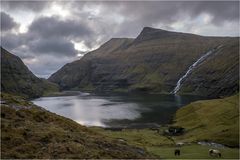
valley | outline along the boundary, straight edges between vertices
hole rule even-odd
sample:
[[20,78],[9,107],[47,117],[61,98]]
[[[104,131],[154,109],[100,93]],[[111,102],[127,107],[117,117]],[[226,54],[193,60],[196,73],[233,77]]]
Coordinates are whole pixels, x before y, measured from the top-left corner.
[[[86,54],[79,60],[66,64],[59,70],[46,79],[39,78],[32,73],[19,57],[2,48],[1,49],[1,158],[18,158],[23,159],[44,158],[48,159],[65,158],[124,158],[140,159],[151,158],[164,158],[169,159],[176,158],[215,158],[208,155],[208,149],[213,148],[221,150],[222,158],[235,159],[239,158],[239,59],[238,55],[239,47],[239,38],[231,37],[209,37],[145,27],[135,39],[123,38],[112,38],[97,49]],[[182,144],[180,148],[182,155],[177,157],[173,153],[178,143]],[[176,135],[171,132],[171,128],[182,128],[181,134]],[[202,144],[219,144],[219,146],[203,145]]]
[[[222,154],[222,158],[235,159],[239,156],[238,142],[239,134],[238,129],[239,125],[238,120],[239,116],[238,109],[238,95],[222,99],[197,101],[183,107],[177,111],[173,123],[162,125],[137,128],[124,128],[120,130],[109,129],[100,127],[86,127],[79,124],[70,119],[60,116],[21,98],[22,97],[14,96],[7,94],[1,94],[1,126],[2,154],[2,158],[63,158],[117,158],[121,157],[126,158],[165,158],[169,159],[174,158],[206,158],[208,159],[215,158],[208,155],[209,148],[216,148],[220,150]],[[183,135],[169,137],[163,134],[165,130],[170,126],[180,126],[186,129]],[[213,142],[221,144],[225,146],[217,146],[201,145],[197,142]],[[176,148],[176,144],[180,144],[181,156],[175,157],[173,152]],[[221,104],[221,107],[217,107]],[[211,109],[216,111],[210,111]],[[191,112],[188,114],[185,112]]]

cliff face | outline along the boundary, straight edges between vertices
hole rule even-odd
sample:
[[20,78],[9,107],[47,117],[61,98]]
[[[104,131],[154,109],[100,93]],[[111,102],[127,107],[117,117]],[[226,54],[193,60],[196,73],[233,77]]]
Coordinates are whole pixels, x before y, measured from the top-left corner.
[[[196,60],[208,51],[222,44],[221,50],[218,50],[219,54],[214,54],[215,56],[200,65],[183,83],[179,93],[187,93],[205,95],[206,92],[211,91],[209,96],[229,95],[238,90],[238,74],[235,74],[238,69],[239,60],[238,59],[238,38],[220,37],[206,37],[190,34],[174,32],[145,27],[136,39],[112,39],[96,50],[88,53],[80,60],[67,64],[49,78],[49,80],[59,84],[62,89],[92,90],[97,91],[104,91],[108,90],[115,91],[136,91],[159,92],[170,93],[174,88],[178,80]],[[206,71],[215,71],[216,77],[222,77],[218,79],[215,77],[206,76],[210,73]],[[218,86],[210,87],[221,78],[221,84],[222,88]],[[231,71],[227,72],[221,72],[231,69],[228,67],[232,67]],[[200,80],[198,76],[202,77]],[[217,63],[221,61],[221,64]]]
[[57,85],[47,81],[47,80],[40,79],[33,74],[25,65],[20,58],[12,54],[5,50],[5,49],[1,48],[1,92],[4,92],[23,96],[29,98],[33,98],[42,96],[45,92],[49,91],[49,87],[51,91],[52,90],[58,90],[58,89]]
[[183,93],[188,93],[188,92],[192,93],[205,95],[207,96],[216,95],[220,96],[231,95],[239,91],[239,55],[238,57],[239,49],[239,42],[237,38],[228,41],[214,54],[211,56],[204,62],[196,68],[193,72],[186,80],[183,84],[180,92]]

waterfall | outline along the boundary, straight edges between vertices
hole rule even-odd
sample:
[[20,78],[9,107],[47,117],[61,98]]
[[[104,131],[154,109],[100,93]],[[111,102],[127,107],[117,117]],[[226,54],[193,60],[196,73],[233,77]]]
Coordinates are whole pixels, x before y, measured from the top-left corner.
[[194,68],[195,68],[201,63],[206,60],[208,56],[209,56],[213,53],[219,48],[222,46],[219,46],[215,48],[210,50],[207,52],[202,56],[188,68],[187,72],[178,80],[176,86],[172,92],[171,93],[175,94],[180,90],[181,86],[182,83],[185,78],[191,73]]

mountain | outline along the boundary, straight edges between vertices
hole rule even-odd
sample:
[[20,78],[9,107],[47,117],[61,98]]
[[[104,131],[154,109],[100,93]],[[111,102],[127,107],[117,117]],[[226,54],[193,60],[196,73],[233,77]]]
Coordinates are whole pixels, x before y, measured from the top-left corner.
[[119,38],[113,38],[95,50],[88,53],[81,59],[67,64],[55,73],[50,76],[49,80],[58,84],[62,90],[70,90],[68,89],[79,90],[106,91],[125,91],[123,92],[135,91],[171,93],[176,86],[178,81],[187,71],[192,64],[209,51],[215,49],[213,53],[204,61],[195,68],[189,76],[185,78],[178,93],[183,94],[192,94],[216,97],[231,95],[238,92],[238,81],[239,77],[238,72],[239,56],[238,58],[239,44],[239,38],[223,37],[206,37],[192,34],[175,32],[145,27],[139,35],[135,39]]
[[35,76],[27,67],[22,61],[20,58],[8,52],[8,51],[1,47],[1,92],[9,93],[29,98],[33,98],[42,96],[44,93],[52,91],[58,91],[58,86],[55,84],[45,79],[41,79]]

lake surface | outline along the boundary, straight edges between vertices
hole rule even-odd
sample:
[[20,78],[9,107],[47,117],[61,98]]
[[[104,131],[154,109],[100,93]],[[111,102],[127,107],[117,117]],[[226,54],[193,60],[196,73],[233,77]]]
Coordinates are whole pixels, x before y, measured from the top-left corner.
[[79,94],[74,96],[45,97],[39,98],[32,101],[33,103],[42,107],[50,111],[69,118],[83,125],[90,126],[115,127],[125,127],[137,125],[152,124],[158,124],[160,125],[170,123],[177,109],[193,101],[203,99],[207,99],[203,97],[193,96],[160,95],[140,94],[103,94],[99,95],[79,92]]

